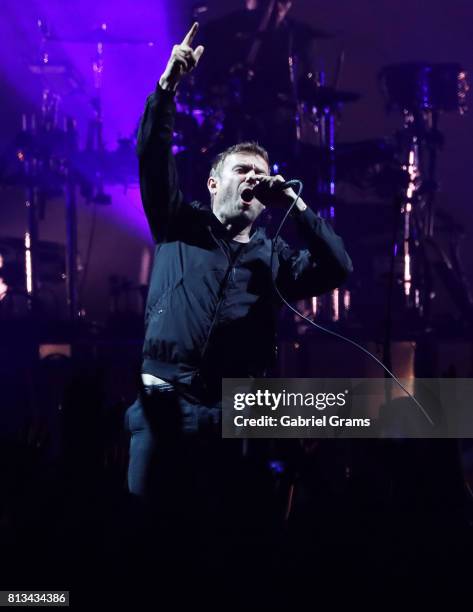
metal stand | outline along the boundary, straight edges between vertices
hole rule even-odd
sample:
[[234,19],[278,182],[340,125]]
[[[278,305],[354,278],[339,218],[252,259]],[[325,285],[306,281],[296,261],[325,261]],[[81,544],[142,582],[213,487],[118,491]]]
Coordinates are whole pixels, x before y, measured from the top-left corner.
[[69,173],[66,179],[65,201],[66,205],[66,266],[67,300],[69,319],[74,322],[79,316],[79,311],[77,273],[77,222],[76,199],[76,187],[73,176]]

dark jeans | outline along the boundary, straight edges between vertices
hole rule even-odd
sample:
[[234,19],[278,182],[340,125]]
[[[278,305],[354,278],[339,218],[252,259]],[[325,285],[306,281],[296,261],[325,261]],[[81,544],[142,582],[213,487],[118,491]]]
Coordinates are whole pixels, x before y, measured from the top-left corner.
[[188,479],[189,469],[192,473],[201,461],[208,461],[212,452],[218,452],[218,448],[221,444],[221,408],[219,404],[208,406],[191,402],[180,395],[169,385],[165,386],[145,387],[137,399],[128,409],[125,416],[125,427],[131,433],[128,475],[129,492],[145,500],[154,500],[161,506],[166,502],[172,502],[166,497],[171,491],[162,491],[163,499],[159,500],[159,489],[171,486],[175,480]]
[[[147,575],[150,582],[165,585],[175,580],[180,584],[179,593],[205,588],[207,603],[218,585],[235,590],[234,580],[244,566],[247,576],[261,576],[265,573],[273,577],[282,567],[282,526],[275,502],[275,489],[273,476],[265,459],[245,451],[241,440],[221,439],[221,405],[207,406],[191,402],[180,396],[172,388],[167,391],[155,391],[148,395],[143,393],[126,413],[126,425],[131,434],[128,485],[136,513],[131,520],[133,572],[139,572],[139,585],[145,584]],[[251,581],[251,593],[256,588]]]
[[216,556],[228,554],[233,560],[248,555],[250,549],[256,561],[255,550],[259,549],[263,555],[269,554],[268,539],[273,539],[275,518],[274,491],[272,476],[264,461],[251,459],[242,453],[242,441],[221,438],[221,405],[207,406],[191,402],[176,393],[172,388],[142,394],[126,412],[126,426],[131,434],[128,479],[129,490],[135,499],[143,501],[148,529],[160,542],[156,549],[162,549],[161,543],[168,539],[172,555],[177,549],[203,552]]

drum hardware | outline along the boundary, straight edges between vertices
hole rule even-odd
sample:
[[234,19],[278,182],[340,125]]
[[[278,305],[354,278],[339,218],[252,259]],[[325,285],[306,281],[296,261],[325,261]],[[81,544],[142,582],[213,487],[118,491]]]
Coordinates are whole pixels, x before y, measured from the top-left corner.
[[[41,36],[39,60],[30,64],[30,70],[44,81],[40,113],[22,119],[22,129],[16,144],[16,162],[19,170],[11,179],[26,188],[27,230],[25,237],[24,253],[27,263],[26,288],[29,313],[34,316],[38,313],[39,222],[44,218],[47,201],[52,197],[65,195],[66,239],[66,271],[65,275],[69,318],[73,321],[82,316],[78,299],[77,204],[77,186],[88,201],[98,204],[110,204],[111,198],[105,193],[104,184],[109,178],[124,183],[135,182],[137,178],[136,157],[129,141],[120,142],[116,152],[110,153],[105,150],[103,139],[103,119],[101,94],[104,70],[103,52],[105,44],[119,44],[124,45],[141,44],[154,45],[151,40],[117,37],[110,33],[105,22],[97,29],[76,38],[59,37],[53,34],[44,20],[39,19],[37,23]],[[93,77],[94,92],[91,98],[92,116],[88,125],[86,146],[84,152],[79,152],[77,130],[73,118],[66,118],[61,125],[58,117],[62,96],[50,87],[50,81],[63,80],[58,88],[65,91],[64,82],[71,88],[80,89],[80,83],[67,64],[55,62],[50,50],[50,43],[63,42],[95,45],[95,53],[91,66]]]
[[379,81],[386,100],[388,110],[396,109],[404,113],[457,112],[463,114],[468,110],[466,97],[469,89],[466,73],[459,63],[439,63],[435,64],[423,63],[401,63],[387,66],[382,69],[379,75]]
[[110,306],[109,311],[111,316],[120,317],[132,313],[144,316],[148,286],[134,283],[127,278],[121,276],[113,275],[109,277],[109,292]]
[[[339,143],[336,137],[337,125],[344,105],[360,100],[360,93],[339,89],[339,77],[344,56],[340,54],[335,78],[327,86],[324,72],[309,72],[298,78],[297,58],[289,44],[288,66],[292,90],[284,97],[278,96],[278,105],[290,118],[295,145],[290,157],[302,168],[304,161],[309,161],[304,171],[315,186],[321,214],[335,221],[337,207],[336,190],[338,181],[344,181],[363,189],[373,189],[378,196],[392,198],[393,193],[403,192],[405,201],[409,189],[419,204],[415,212],[402,209],[412,215],[411,232],[401,246],[415,248],[414,231],[431,236],[434,229],[433,199],[437,186],[434,174],[435,156],[443,141],[437,125],[440,112],[465,111],[467,86],[465,75],[458,64],[405,64],[386,67],[380,77],[390,107],[403,111],[404,124],[395,141],[383,139],[353,143]],[[103,52],[106,44],[153,44],[151,40],[114,37],[105,23],[95,30],[68,39],[54,36],[42,22],[41,60],[34,71],[45,80],[55,73],[66,79],[70,77],[68,65],[55,63],[48,46],[56,41],[95,45],[95,55],[93,59],[94,94],[91,98],[92,115],[89,125],[85,150],[79,151],[74,125],[59,129],[58,109],[62,97],[50,88],[44,87],[41,117],[26,118],[18,160],[23,171],[21,181],[34,188],[27,200],[33,200],[38,219],[42,218],[48,198],[66,192],[69,209],[67,227],[69,251],[76,249],[74,235],[77,231],[74,213],[77,185],[88,201],[98,204],[109,204],[111,200],[103,187],[109,183],[126,185],[137,181],[137,167],[133,138],[121,139],[115,151],[107,151],[104,146],[101,90],[104,71]],[[253,108],[245,103],[257,76],[254,54],[245,55],[205,89],[191,78],[178,90],[174,148],[178,163],[203,170],[210,156],[234,141],[231,125],[248,127],[247,137],[254,122]],[[256,43],[249,49],[258,51],[267,33],[237,31],[231,36]],[[403,281],[404,290],[411,283],[410,309],[422,298],[420,288],[405,277]],[[283,174],[291,174],[288,158],[276,150],[275,157]],[[311,144],[305,143],[301,122],[308,120],[313,139]],[[331,38],[331,33],[313,30],[311,38]],[[271,123],[264,108],[261,136]],[[29,231],[32,261],[34,257],[35,230]],[[408,251],[412,278],[416,262],[413,253]],[[329,319],[333,320],[333,312],[340,312],[340,295],[338,307],[331,303]],[[186,180],[195,181],[194,172],[181,173]],[[73,287],[69,292],[68,303],[74,303]],[[318,317],[324,311],[320,299],[317,307]],[[418,273],[416,282],[422,284],[422,273]],[[77,256],[68,258],[70,268]],[[195,185],[187,190],[195,195]],[[43,134],[40,144],[38,130]],[[34,262],[32,268],[34,287]]]
[[[298,88],[299,96],[306,110],[312,118],[314,128],[318,135],[319,145],[319,151],[324,160],[317,182],[317,193],[324,196],[335,197],[337,170],[336,122],[342,107],[344,104],[357,101],[361,96],[357,93],[337,90],[325,85],[325,73],[308,73],[299,79]],[[332,204],[320,211],[323,216],[335,222],[335,208]]]
[[408,174],[408,185],[396,197],[397,223],[402,237],[398,239],[398,231],[394,231],[391,253],[391,269],[387,307],[383,361],[389,366],[392,329],[392,300],[394,277],[394,261],[400,252],[403,264],[403,290],[406,310],[416,311],[426,330],[430,326],[432,301],[435,297],[432,263],[429,258],[429,248],[437,244],[434,238],[435,224],[435,197],[438,183],[436,179],[437,153],[443,142],[443,137],[438,128],[440,112],[458,112],[461,116],[466,110],[466,94],[468,90],[466,74],[458,63],[441,64],[407,63],[387,66],[380,71],[379,80],[387,102],[387,109],[397,108],[402,114],[403,125],[397,135],[402,170]]
[[140,38],[114,35],[109,29],[107,23],[102,23],[97,27],[93,28],[86,32],[83,32],[77,36],[59,36],[50,28],[48,23],[44,19],[40,18],[36,23],[42,36],[43,43],[58,43],[102,45],[107,44],[128,46],[127,45],[149,46],[152,47],[156,45],[158,41],[147,38]]
[[25,256],[28,263],[26,288],[30,313],[34,316],[37,312],[39,250],[38,252],[39,230],[39,221],[44,218],[47,200],[63,193],[66,195],[66,225],[68,252],[66,280],[68,301],[71,317],[77,312],[77,300],[75,292],[75,281],[77,254],[75,223],[75,177],[70,163],[77,141],[75,122],[69,118],[61,129],[58,122],[59,97],[44,89],[40,116],[32,118],[30,125],[24,117],[22,137],[18,141],[26,145],[17,150],[17,158],[20,169],[20,180],[26,189],[27,229],[25,236]]
[[191,14],[192,18],[191,23],[196,22],[194,21],[199,21],[201,16],[205,14],[208,10],[208,6],[206,3],[202,2],[197,2],[192,5],[191,10]]
[[[28,239],[4,237],[0,239],[0,303],[0,319],[24,317],[30,312],[28,308],[30,297],[28,290],[29,277],[28,270],[29,261],[24,257],[28,249]],[[66,272],[65,249],[63,245],[45,241],[39,241],[35,271],[37,283],[37,292],[35,298],[35,314],[59,319],[62,311],[60,302],[64,300],[65,295],[63,286],[66,278]]]
[[[195,97],[201,97],[200,108],[219,109],[220,115],[214,125],[209,120],[208,125],[211,132],[215,127],[219,136],[214,140],[205,133],[204,151],[217,148],[224,148],[239,141],[256,140],[269,149],[275,157],[297,154],[300,137],[299,97],[297,83],[300,66],[298,46],[306,49],[313,40],[333,38],[333,33],[288,20],[279,11],[275,1],[267,2],[260,12],[242,11],[231,18],[225,17],[208,23],[202,30],[203,42],[209,52],[217,55],[215,65],[204,66],[196,75],[196,88],[202,91]],[[266,62],[267,45],[275,33],[281,31],[283,47],[278,49],[281,68],[280,77],[272,77],[270,84],[264,71],[260,72],[260,62]],[[278,90],[278,78],[282,81]],[[222,51],[222,42],[226,47]]]
[[382,69],[379,79],[387,101],[387,109],[396,108],[402,112],[403,126],[397,135],[402,163],[402,169],[408,173],[409,179],[401,208],[403,232],[402,251],[404,259],[404,290],[407,308],[426,308],[432,292],[428,286],[422,286],[422,274],[419,270],[429,264],[426,260],[422,265],[414,260],[420,252],[416,246],[428,237],[433,240],[435,216],[434,203],[438,183],[436,179],[437,153],[443,142],[443,137],[438,128],[440,112],[458,112],[462,115],[466,110],[466,93],[468,89],[465,73],[458,64],[430,64],[409,63],[388,66]]
[[[338,90],[325,84],[325,72],[316,73],[310,72],[302,76],[297,83],[297,90],[303,115],[310,118],[317,144],[312,150],[317,155],[312,158],[315,167],[315,159],[318,158],[316,184],[317,200],[319,204],[318,212],[323,217],[330,220],[333,225],[336,221],[336,185],[338,178],[338,147],[336,141],[336,128],[343,104],[357,101],[361,96],[357,93]],[[350,307],[350,296],[343,291],[335,291],[329,294],[313,300],[310,305],[314,316],[333,322],[337,322],[345,318]]]

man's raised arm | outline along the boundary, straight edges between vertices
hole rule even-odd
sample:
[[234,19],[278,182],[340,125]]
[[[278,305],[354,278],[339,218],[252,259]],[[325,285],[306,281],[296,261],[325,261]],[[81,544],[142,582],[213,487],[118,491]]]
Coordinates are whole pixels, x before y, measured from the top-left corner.
[[158,243],[165,239],[169,225],[182,204],[182,194],[179,189],[176,166],[172,151],[172,141],[175,113],[174,94],[182,77],[192,71],[197,64],[204,50],[202,45],[193,50],[191,46],[199,26],[195,22],[180,44],[174,45],[170,58],[154,92],[147,99],[144,113],[141,120],[138,134],[137,151],[139,162],[140,188],[143,205],[153,236]]

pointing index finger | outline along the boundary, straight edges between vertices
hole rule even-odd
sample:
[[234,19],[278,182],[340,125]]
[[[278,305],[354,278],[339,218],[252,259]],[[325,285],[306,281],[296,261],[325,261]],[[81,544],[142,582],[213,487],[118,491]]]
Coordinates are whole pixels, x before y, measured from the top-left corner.
[[194,38],[198,30],[199,26],[198,22],[194,22],[188,33],[185,36],[181,44],[189,46],[191,46]]

